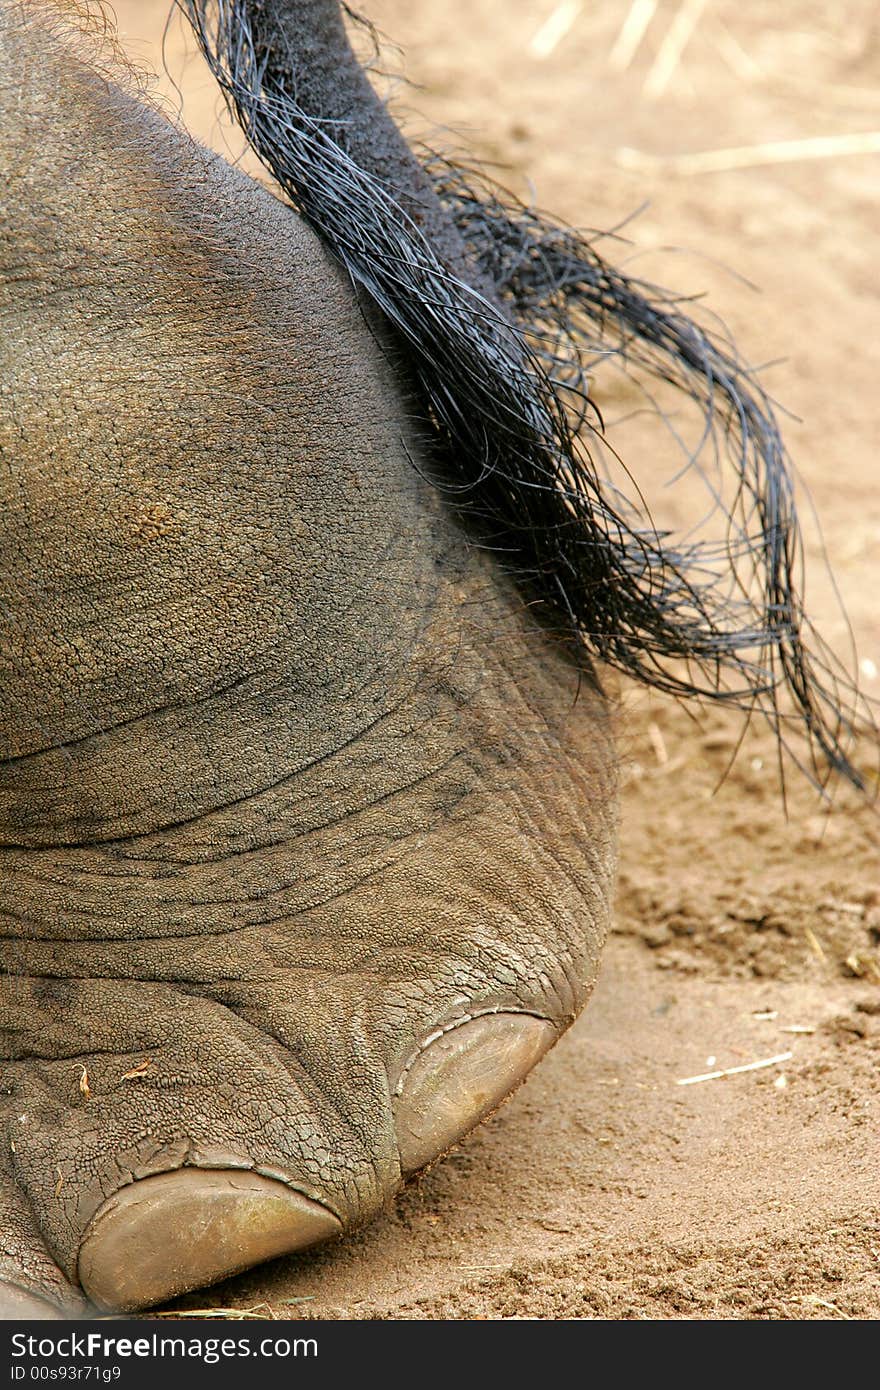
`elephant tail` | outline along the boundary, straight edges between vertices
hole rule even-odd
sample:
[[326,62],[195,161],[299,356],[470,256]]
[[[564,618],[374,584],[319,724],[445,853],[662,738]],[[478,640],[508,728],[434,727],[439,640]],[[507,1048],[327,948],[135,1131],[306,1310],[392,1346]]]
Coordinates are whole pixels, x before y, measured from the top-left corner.
[[[855,682],[823,642],[805,612],[800,579],[804,555],[790,465],[770,399],[733,347],[689,318],[669,295],[611,267],[590,238],[519,203],[482,174],[410,150],[351,50],[337,0],[179,0],[235,116],[278,184],[396,331],[443,466],[441,486],[478,541],[491,548],[522,589],[544,626],[563,637],[586,671],[594,656],[653,688],[761,713],[800,768],[822,789],[833,771],[867,790],[853,751],[860,732],[877,742],[877,725]],[[721,522],[721,537],[713,541],[655,529],[636,483],[616,484],[594,456],[607,437],[588,390],[596,364],[610,355],[646,376],[669,384],[698,404],[712,468],[697,461]]]

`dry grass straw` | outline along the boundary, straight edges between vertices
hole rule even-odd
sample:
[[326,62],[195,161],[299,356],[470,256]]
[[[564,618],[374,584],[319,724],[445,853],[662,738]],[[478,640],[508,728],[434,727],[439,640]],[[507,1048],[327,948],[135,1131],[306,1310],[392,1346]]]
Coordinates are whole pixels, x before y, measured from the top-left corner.
[[682,56],[701,19],[707,0],[683,0],[676,13],[661,43],[656,56],[643,85],[643,96],[652,100],[659,98],[667,89],[681,61]]
[[540,61],[549,57],[571,30],[584,9],[583,0],[562,0],[540,26],[533,36],[528,46],[529,55]]
[[792,1059],[793,1054],[791,1050],[768,1058],[749,1063],[696,1075],[677,1080],[675,1084],[684,1086],[766,1069]]
[[780,164],[839,158],[880,153],[880,130],[770,142],[669,156],[658,155],[626,147],[619,148],[616,158],[621,167],[640,173],[669,173],[692,176]]
[[657,10],[658,0],[633,0],[629,10],[609,55],[608,64],[612,71],[620,73],[625,72],[631,64],[644,38]]

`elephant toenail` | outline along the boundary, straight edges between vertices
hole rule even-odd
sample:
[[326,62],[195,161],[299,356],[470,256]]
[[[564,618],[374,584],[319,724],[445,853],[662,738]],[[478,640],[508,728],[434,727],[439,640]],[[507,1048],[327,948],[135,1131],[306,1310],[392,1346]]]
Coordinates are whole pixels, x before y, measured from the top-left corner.
[[429,1040],[402,1075],[393,1104],[401,1168],[404,1173],[414,1172],[438,1157],[500,1103],[558,1038],[557,1030],[547,1021],[525,1013],[497,1012],[468,1019]]
[[271,1258],[297,1251],[341,1232],[341,1223],[328,1209],[279,1182],[248,1171],[186,1168],[136,1181],[107,1200],[92,1220],[80,1246],[78,1272],[82,1287],[94,1303],[104,1309],[134,1311],[212,1283]]
[[64,1315],[55,1305],[39,1296],[7,1282],[0,1280],[0,1320],[55,1320],[62,1319]]

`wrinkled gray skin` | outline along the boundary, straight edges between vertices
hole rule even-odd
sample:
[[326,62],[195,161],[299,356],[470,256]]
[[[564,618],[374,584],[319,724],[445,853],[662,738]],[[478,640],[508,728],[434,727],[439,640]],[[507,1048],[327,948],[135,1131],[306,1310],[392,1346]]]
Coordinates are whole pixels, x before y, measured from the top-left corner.
[[338,271],[288,208],[153,112],[96,44],[0,0],[0,449],[2,673],[0,677],[0,1271],[8,1314],[78,1308],[79,1246],[102,1204],[140,1178],[191,1168],[253,1171],[318,1203],[345,1227],[372,1215],[401,1183],[393,1094],[408,1065],[437,1030],[499,1009],[569,1026],[590,993],[606,925],[614,856],[615,764],[606,707],[538,630],[504,577],[461,533],[423,474],[415,411]]

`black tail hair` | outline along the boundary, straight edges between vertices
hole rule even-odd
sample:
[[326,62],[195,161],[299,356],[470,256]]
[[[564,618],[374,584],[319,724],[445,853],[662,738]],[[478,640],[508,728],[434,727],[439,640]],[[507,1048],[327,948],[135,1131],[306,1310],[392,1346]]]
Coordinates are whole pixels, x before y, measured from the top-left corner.
[[[597,253],[593,240],[525,206],[481,174],[429,154],[410,156],[430,199],[404,185],[407,174],[384,180],[363,159],[364,132],[320,108],[306,69],[310,49],[280,0],[179,0],[235,116],[281,188],[398,333],[447,469],[449,500],[501,556],[548,628],[569,635],[589,666],[588,653],[654,688],[763,713],[787,751],[817,786],[824,787],[833,769],[864,791],[865,778],[849,757],[859,722],[877,732],[857,687],[817,635],[804,610],[799,581],[803,553],[790,467],[771,401],[733,349],[683,314],[669,295],[614,269]],[[733,500],[723,504],[725,534],[717,544],[656,532],[638,493],[629,501],[597,468],[585,440],[603,429],[588,393],[591,369],[609,351],[697,401],[718,463],[725,455],[736,479]],[[807,764],[791,746],[778,696],[787,687],[810,750]],[[378,100],[374,120],[391,122]]]

